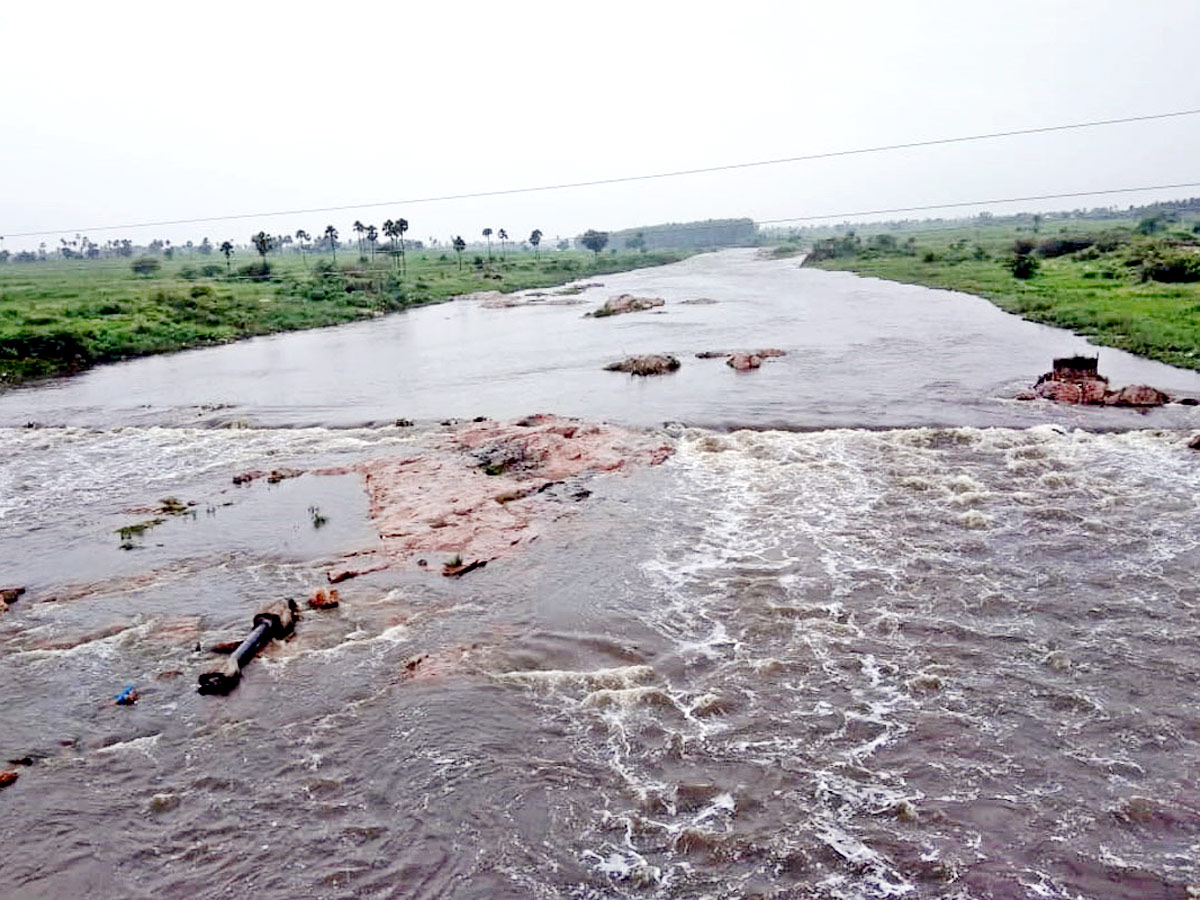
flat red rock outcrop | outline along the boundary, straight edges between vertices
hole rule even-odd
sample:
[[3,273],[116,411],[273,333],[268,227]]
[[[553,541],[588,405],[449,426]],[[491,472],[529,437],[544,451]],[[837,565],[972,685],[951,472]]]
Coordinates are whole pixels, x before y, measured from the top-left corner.
[[590,476],[662,463],[672,450],[655,438],[615,426],[539,415],[511,423],[492,422],[470,423],[433,437],[435,445],[420,455],[370,461],[357,467],[365,477],[373,523],[381,538],[383,556],[391,563],[406,563],[419,557],[445,554],[447,559],[478,561],[504,556],[535,539],[546,524],[570,512],[572,502],[587,495],[576,483]]

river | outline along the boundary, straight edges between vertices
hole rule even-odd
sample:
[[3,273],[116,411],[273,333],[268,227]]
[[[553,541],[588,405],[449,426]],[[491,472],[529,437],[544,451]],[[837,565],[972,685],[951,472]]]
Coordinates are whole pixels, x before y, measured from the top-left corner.
[[[468,299],[372,321],[123,363],[0,396],[0,584],[28,588],[0,619],[0,755],[20,777],[0,793],[0,897],[540,898],[1188,898],[1200,894],[1200,581],[1200,454],[1186,446],[1200,424],[1196,406],[1149,411],[1073,408],[1014,399],[1056,356],[1095,351],[1079,337],[1011,317],[980,298],[818,271],[734,250],[606,278],[567,306],[543,301],[502,310]],[[214,641],[240,637],[265,598],[306,595],[338,561],[380,546],[356,463],[433,453],[451,418],[509,419],[536,412],[604,419],[647,431],[674,451],[664,464],[597,476],[532,543],[458,580],[403,566],[345,581],[338,610],[304,613],[294,638],[263,653],[228,698],[194,692]],[[1112,379],[1200,397],[1200,375],[1101,349],[1101,369]],[[641,379],[601,370],[605,363],[639,352],[675,352],[684,365],[672,375]],[[665,298],[662,309],[603,319],[582,317],[610,295],[626,292]],[[788,352],[744,374],[696,352],[769,346]],[[168,495],[195,504],[141,534],[118,536]],[[233,474],[288,467],[311,474],[235,487]],[[126,684],[141,694],[133,707],[110,702]]]

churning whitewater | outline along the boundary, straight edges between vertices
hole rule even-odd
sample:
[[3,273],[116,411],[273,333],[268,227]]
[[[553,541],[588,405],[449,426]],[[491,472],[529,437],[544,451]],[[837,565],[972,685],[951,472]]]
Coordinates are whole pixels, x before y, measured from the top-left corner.
[[[1195,407],[1094,411],[1012,399],[1051,359],[1083,349],[1082,339],[1014,319],[974,298],[817,272],[735,251],[614,277],[581,295],[595,305],[622,291],[666,298],[661,310],[586,321],[580,307],[489,308],[469,300],[330,332],[291,335],[118,366],[0,398],[0,585],[27,588],[0,616],[1,765],[19,776],[0,792],[0,896],[426,898],[1187,898],[1200,894],[1200,702],[1195,691],[1200,664],[1200,453],[1188,446],[1200,423]],[[222,658],[211,648],[243,637],[257,609],[276,597],[294,597],[303,609],[293,637],[267,646],[227,698],[197,695],[196,676]],[[1197,376],[1103,350],[1114,379],[1200,394]],[[674,352],[685,364],[657,382],[602,371],[603,364],[628,352]],[[693,357],[704,350],[774,345],[788,353],[751,373]],[[324,369],[368,374],[308,384],[298,365],[324,340]],[[388,369],[399,343],[426,362],[406,383]],[[453,578],[442,569],[472,548],[489,564]],[[341,605],[316,611],[303,602],[334,579]],[[368,482],[383,471],[399,478],[384,491]],[[127,685],[139,695],[133,706],[113,702]],[[436,358],[457,340],[463,356]]]

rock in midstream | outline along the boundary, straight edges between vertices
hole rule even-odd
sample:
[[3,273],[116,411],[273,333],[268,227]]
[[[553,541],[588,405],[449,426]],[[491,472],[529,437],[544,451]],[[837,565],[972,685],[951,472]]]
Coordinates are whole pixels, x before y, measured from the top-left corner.
[[607,300],[599,309],[585,315],[588,317],[601,318],[664,306],[665,302],[662,298],[650,298],[638,297],[628,294],[621,294]]
[[672,355],[666,354],[652,354],[640,356],[632,356],[618,362],[605,366],[605,371],[616,371],[641,376],[665,374],[680,369],[680,361]]

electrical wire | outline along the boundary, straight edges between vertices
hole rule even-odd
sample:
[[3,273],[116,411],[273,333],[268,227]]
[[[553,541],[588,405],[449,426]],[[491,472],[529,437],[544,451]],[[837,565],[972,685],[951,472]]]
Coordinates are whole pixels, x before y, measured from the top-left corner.
[[785,224],[793,222],[848,218],[872,215],[882,215],[1011,203],[1110,195],[1172,189],[1200,187],[1200,182],[1184,182],[1159,185],[1046,194],[1007,198],[956,202],[939,204],[889,208],[804,216],[757,221],[757,225]]
[[[756,220],[748,219],[729,219],[706,222],[667,224],[670,229],[680,231],[728,228],[735,223],[748,221],[756,227],[833,219],[848,219],[871,215],[881,215],[1006,204],[1010,203],[1124,194],[1172,189],[1200,187],[1200,181],[1145,186],[1043,194],[923,205]],[[111,256],[76,265],[77,270],[94,269],[98,264],[110,263],[118,259]],[[408,253],[427,254],[431,252],[448,253],[452,249],[449,245],[442,247],[427,247],[417,250],[410,247]],[[174,252],[194,262],[195,254],[187,254],[182,246],[174,246]],[[226,276],[221,280],[263,280],[248,276]],[[353,244],[357,239],[351,238],[342,243],[348,252],[353,252]],[[317,247],[306,252],[323,255],[328,250]],[[473,242],[467,246],[473,249],[482,249],[482,242]],[[389,248],[377,247],[375,253],[387,255]],[[617,230],[637,232],[638,228]],[[644,230],[651,230],[659,226],[647,226]],[[510,239],[510,243],[518,244],[522,241]],[[1169,205],[1169,200],[1160,203]]]
[[1193,116],[1200,114],[1200,108],[1160,113],[1098,120],[899,143],[681,170],[555,184],[396,200],[313,208],[256,212],[121,224],[8,233],[2,237],[34,237],[64,234],[134,229],[285,216],[306,215],[393,206],[401,206],[573,189],[671,178],[852,156],[964,143]]

